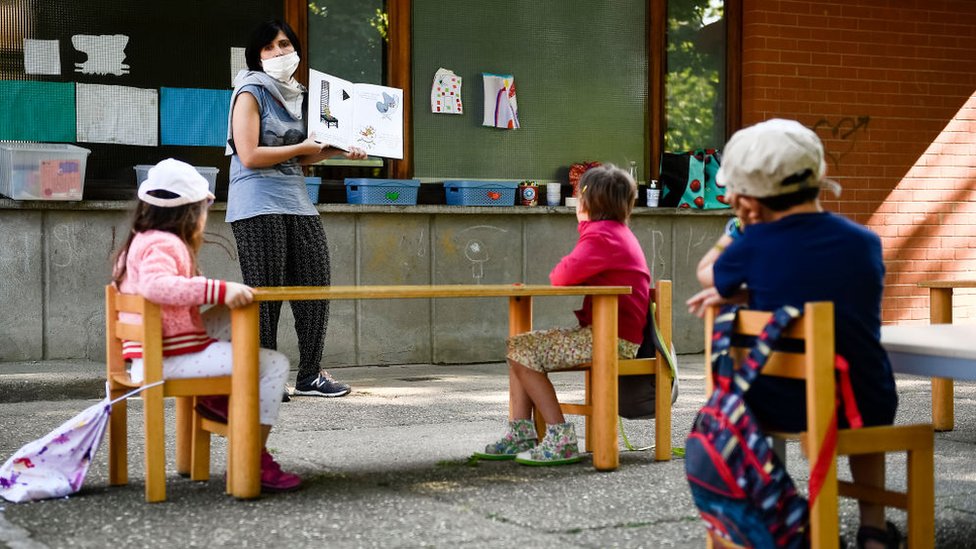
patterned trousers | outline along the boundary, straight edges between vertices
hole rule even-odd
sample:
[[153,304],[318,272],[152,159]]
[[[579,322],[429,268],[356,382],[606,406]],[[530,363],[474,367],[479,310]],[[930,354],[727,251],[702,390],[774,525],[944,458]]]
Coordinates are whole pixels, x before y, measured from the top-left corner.
[[[307,216],[272,214],[259,216],[231,222],[232,230],[236,241],[243,282],[250,286],[319,286],[330,285],[331,277],[328,244],[324,228],[318,216]],[[329,302],[325,300],[311,301],[291,301],[290,305],[295,319],[295,327],[299,348],[299,364],[297,378],[299,383],[314,379],[320,371],[329,314]],[[277,332],[282,302],[260,302],[260,346],[267,349],[277,349]]]

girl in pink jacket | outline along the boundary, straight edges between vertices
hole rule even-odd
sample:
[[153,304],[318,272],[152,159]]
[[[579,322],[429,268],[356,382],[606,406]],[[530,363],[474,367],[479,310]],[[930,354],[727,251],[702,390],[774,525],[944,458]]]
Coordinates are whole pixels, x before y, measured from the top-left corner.
[[[549,275],[552,285],[597,285],[631,286],[632,294],[620,296],[618,308],[618,354],[623,359],[634,358],[640,346],[649,304],[650,273],[640,244],[627,225],[636,197],[636,183],[626,172],[613,166],[599,166],[586,171],[580,181],[581,190],[577,210],[579,240],[570,254],[562,258]],[[508,430],[499,441],[486,446],[484,452],[475,452],[475,457],[494,460],[510,459],[529,465],[556,465],[579,462],[581,458],[573,423],[566,423],[547,372],[570,368],[592,360],[592,299],[587,295],[581,309],[575,312],[579,323],[577,327],[534,331],[513,336],[508,340],[508,354],[510,389],[510,418]],[[540,443],[531,418],[533,404],[539,409],[547,425],[544,439]]]
[[[167,158],[149,170],[147,179],[140,184],[131,230],[125,244],[117,251],[113,279],[120,292],[140,295],[161,306],[163,341],[163,378],[212,377],[231,375],[232,363],[228,309],[249,304],[253,298],[251,288],[239,283],[202,277],[197,266],[197,253],[202,243],[209,205],[214,201],[207,182],[190,164]],[[288,358],[275,351],[260,348],[259,414],[264,444],[276,419],[289,369]],[[287,491],[297,489],[302,482],[297,475],[284,472],[267,451],[263,449],[261,461],[261,484],[264,491]],[[141,343],[126,340],[123,344],[123,356],[131,361],[130,375],[135,382],[143,380],[144,368]],[[207,418],[227,422],[227,397],[211,397],[198,405],[198,411]],[[139,314],[119,313],[123,320],[138,321]],[[202,314],[200,305],[215,305]]]

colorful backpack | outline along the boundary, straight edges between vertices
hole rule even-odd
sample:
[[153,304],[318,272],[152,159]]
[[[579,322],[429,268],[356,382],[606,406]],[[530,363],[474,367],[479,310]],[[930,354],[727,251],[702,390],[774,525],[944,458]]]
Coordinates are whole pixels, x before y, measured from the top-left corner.
[[745,403],[743,396],[768,359],[771,349],[789,323],[801,314],[795,307],[785,306],[776,311],[740,368],[734,371],[734,362],[729,352],[731,334],[738,307],[726,308],[716,317],[712,345],[714,392],[698,414],[686,442],[686,472],[693,498],[711,536],[724,539],[745,547],[768,548],[776,547],[797,548],[808,546],[809,505],[806,499],[799,495],[793,482]]

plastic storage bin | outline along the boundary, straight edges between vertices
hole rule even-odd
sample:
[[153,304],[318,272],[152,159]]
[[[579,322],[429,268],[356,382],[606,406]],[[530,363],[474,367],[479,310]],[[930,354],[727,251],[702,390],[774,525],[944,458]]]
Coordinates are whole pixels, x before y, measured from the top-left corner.
[[477,181],[456,180],[444,182],[444,186],[447,205],[476,206],[514,206],[518,183],[505,181]]
[[416,205],[420,181],[416,179],[382,179],[360,178],[346,178],[345,182],[347,199],[348,204],[385,205]]
[[88,149],[66,144],[20,143],[0,143],[0,193],[15,200],[82,200],[84,187],[87,157],[91,153]]
[[305,179],[306,190],[311,201],[315,205],[318,201],[319,195],[319,191],[322,181],[323,180],[319,177],[306,176]]
[[[216,179],[219,169],[215,167],[209,167],[193,166],[197,171],[206,178],[209,184],[209,189],[211,193],[215,193]],[[136,165],[134,167],[136,174],[136,180],[137,188],[148,176],[148,171],[155,165]]]

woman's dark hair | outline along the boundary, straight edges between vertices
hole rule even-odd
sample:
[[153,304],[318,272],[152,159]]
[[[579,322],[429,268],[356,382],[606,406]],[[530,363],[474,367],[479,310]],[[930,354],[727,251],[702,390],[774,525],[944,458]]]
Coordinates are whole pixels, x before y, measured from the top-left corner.
[[611,220],[627,223],[636,199],[637,193],[636,183],[627,172],[611,164],[591,168],[584,173],[579,181],[580,191],[579,202],[592,221]]
[[267,45],[272,42],[279,32],[283,32],[292,44],[299,57],[303,56],[300,43],[297,36],[290,26],[285,22],[278,20],[266,21],[260,25],[253,31],[245,49],[245,57],[248,68],[253,71],[259,71],[263,72],[263,67],[261,57],[261,50]]
[[[126,259],[132,240],[137,233],[152,230],[157,230],[172,233],[181,239],[188,247],[193,265],[192,270],[198,274],[196,263],[196,257],[203,240],[203,235],[199,228],[200,220],[207,208],[207,202],[205,201],[173,207],[160,207],[149,204],[140,200],[137,205],[133,214],[131,228],[126,240],[113,257],[113,282],[118,286],[124,278],[126,273]],[[167,191],[153,191],[153,193],[167,193]]]

